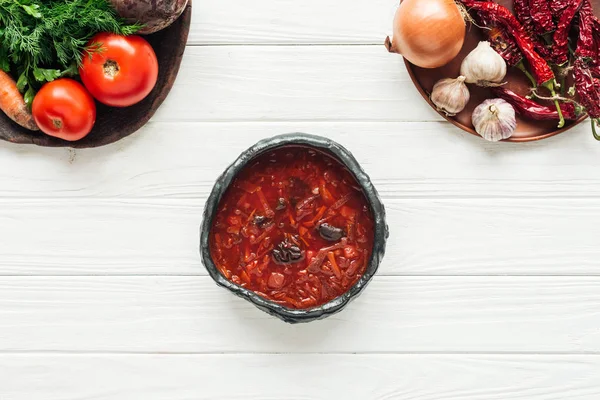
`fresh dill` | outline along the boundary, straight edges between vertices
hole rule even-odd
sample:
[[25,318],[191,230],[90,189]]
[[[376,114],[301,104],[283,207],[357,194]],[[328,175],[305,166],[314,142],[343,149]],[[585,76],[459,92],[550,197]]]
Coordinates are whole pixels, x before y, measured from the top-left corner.
[[26,102],[30,104],[37,90],[43,83],[51,81],[60,77],[77,75],[77,68],[80,64],[85,53],[96,50],[86,48],[86,44],[93,35],[99,32],[110,32],[129,36],[139,30],[140,26],[126,24],[116,13],[107,0],[0,0],[0,69],[11,73],[17,80],[17,86],[24,95]]

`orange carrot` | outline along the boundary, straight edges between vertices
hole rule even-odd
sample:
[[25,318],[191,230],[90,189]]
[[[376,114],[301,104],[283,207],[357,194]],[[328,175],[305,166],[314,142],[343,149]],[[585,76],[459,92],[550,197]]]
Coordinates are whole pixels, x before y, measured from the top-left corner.
[[0,109],[11,119],[18,124],[30,130],[39,130],[20,92],[18,91],[16,83],[8,74],[0,70]]

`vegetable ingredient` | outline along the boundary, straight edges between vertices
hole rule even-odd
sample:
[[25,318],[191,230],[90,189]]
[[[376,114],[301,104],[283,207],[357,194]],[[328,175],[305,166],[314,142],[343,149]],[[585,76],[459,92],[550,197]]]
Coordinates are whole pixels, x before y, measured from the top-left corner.
[[327,223],[323,223],[319,225],[318,231],[321,237],[326,240],[335,242],[341,239],[346,236],[346,235],[343,229],[339,228]]
[[582,0],[570,0],[564,11],[561,12],[556,31],[555,31],[553,36],[552,61],[558,65],[565,65],[568,61],[569,47],[568,49],[569,41],[569,35],[572,22],[583,2]]
[[74,80],[66,78],[62,78],[46,84],[42,87],[33,100],[32,110],[35,121],[41,130],[46,134],[69,141],[74,141],[82,139],[92,130],[96,117],[96,107],[93,99],[81,84]]
[[80,74],[82,81],[93,97],[103,104],[116,107],[126,107],[137,103],[144,99],[152,90],[157,82],[158,74],[158,62],[154,51],[149,43],[140,36],[122,36],[109,33],[100,33],[92,38],[88,45],[99,50],[84,59],[80,69]]
[[394,21],[393,40],[388,37],[385,43],[389,51],[400,53],[409,61],[415,65],[425,68],[435,68],[445,65],[457,56],[463,45],[465,38],[466,26],[460,9],[453,0],[403,0],[396,13]]
[[18,90],[16,82],[6,73],[0,70],[0,109],[12,120],[21,126],[30,130],[39,130],[26,104],[22,95]]
[[431,95],[431,100],[435,105],[438,111],[443,112],[448,116],[453,116],[464,110],[470,99],[470,93],[465,83],[465,76],[459,76],[458,78],[454,79],[449,78],[438,81],[434,86]]
[[486,100],[475,109],[472,115],[472,122],[477,133],[487,140],[494,142],[510,138],[516,129],[516,123],[515,110],[509,103],[502,99],[497,98]]
[[[560,117],[555,106],[550,105],[546,106],[539,104],[534,101],[503,87],[495,87],[491,89],[494,95],[506,101],[512,105],[517,113],[525,117],[535,120],[554,120],[558,121]],[[570,120],[576,120],[578,116],[574,105],[570,103],[564,103],[560,105],[565,119]]]
[[574,64],[575,87],[578,94],[580,103],[584,106],[589,116],[592,120],[592,128],[596,139],[600,140],[600,136],[596,132],[596,126],[600,120],[600,84],[597,78],[595,79],[586,63],[581,59],[577,59]]
[[486,41],[481,41],[477,47],[466,56],[461,65],[461,69],[460,74],[465,77],[467,83],[473,83],[483,87],[494,86],[501,83],[505,77],[507,72],[507,66],[505,60],[495,51],[491,48],[490,43]]
[[113,6],[121,16],[131,22],[135,22],[143,24],[143,26],[138,33],[141,34],[150,34],[163,29],[171,25],[183,12],[189,0],[109,0]]
[[496,3],[484,1],[470,0],[462,0],[463,4],[473,10],[479,11],[480,17],[493,20],[504,27],[514,40],[529,63],[536,80],[540,85],[549,83],[553,84],[555,76],[552,70],[546,61],[535,51],[533,43],[531,39],[517,20],[508,9]]
[[[517,20],[521,23],[522,27],[534,44],[535,50],[547,60],[549,57],[549,50],[543,41],[536,36],[536,23],[532,14],[534,5],[530,5],[530,0],[513,0],[513,6]],[[542,23],[548,23],[547,19],[549,14],[551,26],[554,25],[550,9],[548,6],[548,13],[545,17],[540,14],[535,18],[543,18]],[[542,5],[538,5],[538,11],[545,6]],[[553,26],[550,30],[554,30]],[[544,33],[551,32],[549,31]]]
[[537,34],[542,35],[551,32],[555,30],[555,25],[553,20],[553,16],[550,7],[550,0],[529,0],[530,12],[533,23],[534,29]]
[[[555,76],[553,71],[546,60],[536,52],[534,42],[521,25],[508,9],[494,2],[471,0],[461,0],[462,4],[471,10],[478,11],[479,17],[486,20],[491,20],[504,27],[514,40],[521,51],[524,57],[528,62],[536,81],[538,85],[546,87],[550,91],[553,98],[556,98],[555,83]],[[565,122],[558,100],[554,100],[555,104],[560,117],[557,127],[562,128]]]
[[588,0],[584,0],[579,12],[579,35],[574,57],[593,62],[599,62],[596,52],[597,50],[594,35],[594,16],[591,4]]
[[[494,19],[488,18],[483,13],[483,18],[476,13],[475,18],[477,25],[482,27],[484,32],[487,36],[491,46],[506,62],[509,67],[515,67],[523,72],[528,78],[534,87],[536,87],[537,83],[535,79],[527,69],[524,61],[524,57],[516,42],[508,32],[505,26],[500,25]],[[515,0],[514,4],[516,9],[517,2]]]
[[61,77],[76,74],[78,65],[82,60],[87,42],[96,32],[107,31],[126,35],[134,33],[140,26],[134,25],[127,25],[116,14],[107,0],[0,0],[0,69],[11,73],[16,80],[20,91],[25,94],[25,101],[30,106],[36,91],[45,83]]
[[586,110],[592,122],[592,129],[595,139],[600,140],[596,127],[600,124],[600,80],[598,76],[598,65],[600,54],[600,29],[598,21],[594,14],[589,0],[583,0],[579,13],[579,35],[575,52],[575,59],[573,65],[573,73],[575,80],[575,88],[581,104]]

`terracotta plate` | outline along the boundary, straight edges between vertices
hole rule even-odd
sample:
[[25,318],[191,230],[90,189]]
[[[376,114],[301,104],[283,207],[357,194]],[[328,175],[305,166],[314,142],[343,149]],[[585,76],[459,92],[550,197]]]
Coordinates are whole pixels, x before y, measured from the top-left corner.
[[[429,97],[434,84],[442,78],[455,77],[459,75],[461,63],[465,56],[473,50],[481,40],[487,40],[479,28],[469,25],[467,31],[467,36],[463,48],[458,56],[450,63],[443,67],[435,69],[424,69],[416,66],[405,60],[408,71],[416,87],[429,104],[434,108]],[[562,129],[557,129],[557,123],[550,121],[535,121],[517,117],[518,124],[516,131],[508,141],[515,142],[524,142],[544,139],[564,132],[582,122],[585,116],[576,121],[568,121]],[[494,97],[489,90],[469,85],[471,99],[465,110],[454,117],[446,117],[443,113],[439,113],[450,122],[462,129],[478,136],[474,130],[471,121],[471,116],[473,109],[486,99]],[[529,82],[522,72],[514,68],[510,68],[506,79],[508,83],[506,87],[520,94],[526,94],[530,88]],[[505,6],[512,10],[513,1],[505,0],[497,0],[496,2]],[[596,15],[600,15],[600,0],[592,0]]]
[[141,102],[131,107],[123,108],[111,108],[98,104],[97,121],[91,133],[80,141],[70,142],[48,136],[42,133],[29,131],[12,122],[4,113],[0,112],[0,139],[16,143],[32,144],[50,147],[69,147],[82,148],[103,146],[121,139],[133,133],[139,129],[151,118],[167,96],[177,76],[185,48],[190,27],[192,9],[191,0],[179,19],[168,28],[154,34],[145,37],[152,45],[156,53],[159,64],[159,74],[158,81],[153,91]]

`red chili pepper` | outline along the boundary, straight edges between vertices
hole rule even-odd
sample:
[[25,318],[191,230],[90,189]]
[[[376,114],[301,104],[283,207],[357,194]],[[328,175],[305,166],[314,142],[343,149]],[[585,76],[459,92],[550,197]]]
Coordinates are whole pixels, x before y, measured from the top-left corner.
[[462,0],[463,5],[475,10],[480,11],[479,15],[485,19],[490,19],[498,22],[501,26],[505,27],[507,31],[512,37],[529,63],[533,73],[538,83],[547,87],[552,86],[553,91],[554,73],[548,64],[535,50],[534,44],[521,25],[508,9],[498,4],[492,2],[471,0]]
[[[495,87],[491,89],[494,95],[506,101],[512,105],[517,113],[533,120],[554,120],[558,121],[560,118],[559,114],[555,106],[551,105],[547,106],[541,105],[532,100],[503,87]],[[568,120],[575,120],[577,117],[574,104],[568,103],[562,103],[561,108],[564,118]]]
[[581,8],[579,12],[579,36],[575,53],[575,57],[586,59],[586,61],[593,61],[598,62],[595,60],[597,53],[597,44],[594,39],[594,24],[593,15],[594,17],[592,6],[589,0],[584,0]]
[[529,0],[529,4],[531,17],[533,21],[534,31],[539,35],[543,35],[552,31],[555,30],[555,26],[549,2],[548,0]]
[[[479,12],[482,17],[496,21],[505,28],[515,41],[527,61],[538,84],[547,88],[553,97],[556,97],[555,86],[555,75],[545,59],[536,52],[534,44],[519,22],[508,9],[498,4],[491,2],[482,2],[474,0],[461,0],[464,5]],[[558,125],[558,128],[562,128],[565,123],[558,100],[554,101],[560,117]]]
[[594,78],[590,70],[584,60],[579,58],[575,60],[574,67],[575,86],[578,94],[580,103],[584,106],[588,114],[592,120],[592,124],[594,135],[600,141],[600,137],[596,134],[595,125],[600,119],[600,84],[598,80]]
[[549,58],[550,52],[548,48],[535,34],[535,30],[534,21],[530,12],[529,0],[514,0],[513,6],[517,20],[520,22],[525,32],[526,32],[533,42],[536,50],[540,55],[546,59]]
[[566,9],[564,9],[560,15],[556,30],[553,37],[553,49],[552,60],[559,65],[565,65],[568,61],[568,56],[569,52],[568,45],[568,38],[572,22],[583,3],[583,0],[572,0]]
[[487,28],[485,31],[488,37],[491,47],[506,61],[508,66],[520,69],[529,79],[533,87],[537,87],[537,83],[535,79],[527,69],[524,62],[524,57],[513,38],[508,33],[504,28],[492,23],[492,21],[484,19],[478,18],[478,24]]
[[509,35],[505,28],[500,26],[492,20],[481,17],[478,12],[477,19],[476,17],[478,25],[483,26],[491,46],[507,63],[511,67],[515,66],[523,61],[523,54],[522,54],[513,38]]
[[554,18],[558,20],[564,9],[565,9],[569,6],[570,0],[553,0],[551,1],[550,2],[550,9]]
[[525,31],[529,33],[533,32],[534,26],[534,22],[530,12],[529,0],[513,0],[513,8],[515,12],[516,17],[523,27]]

